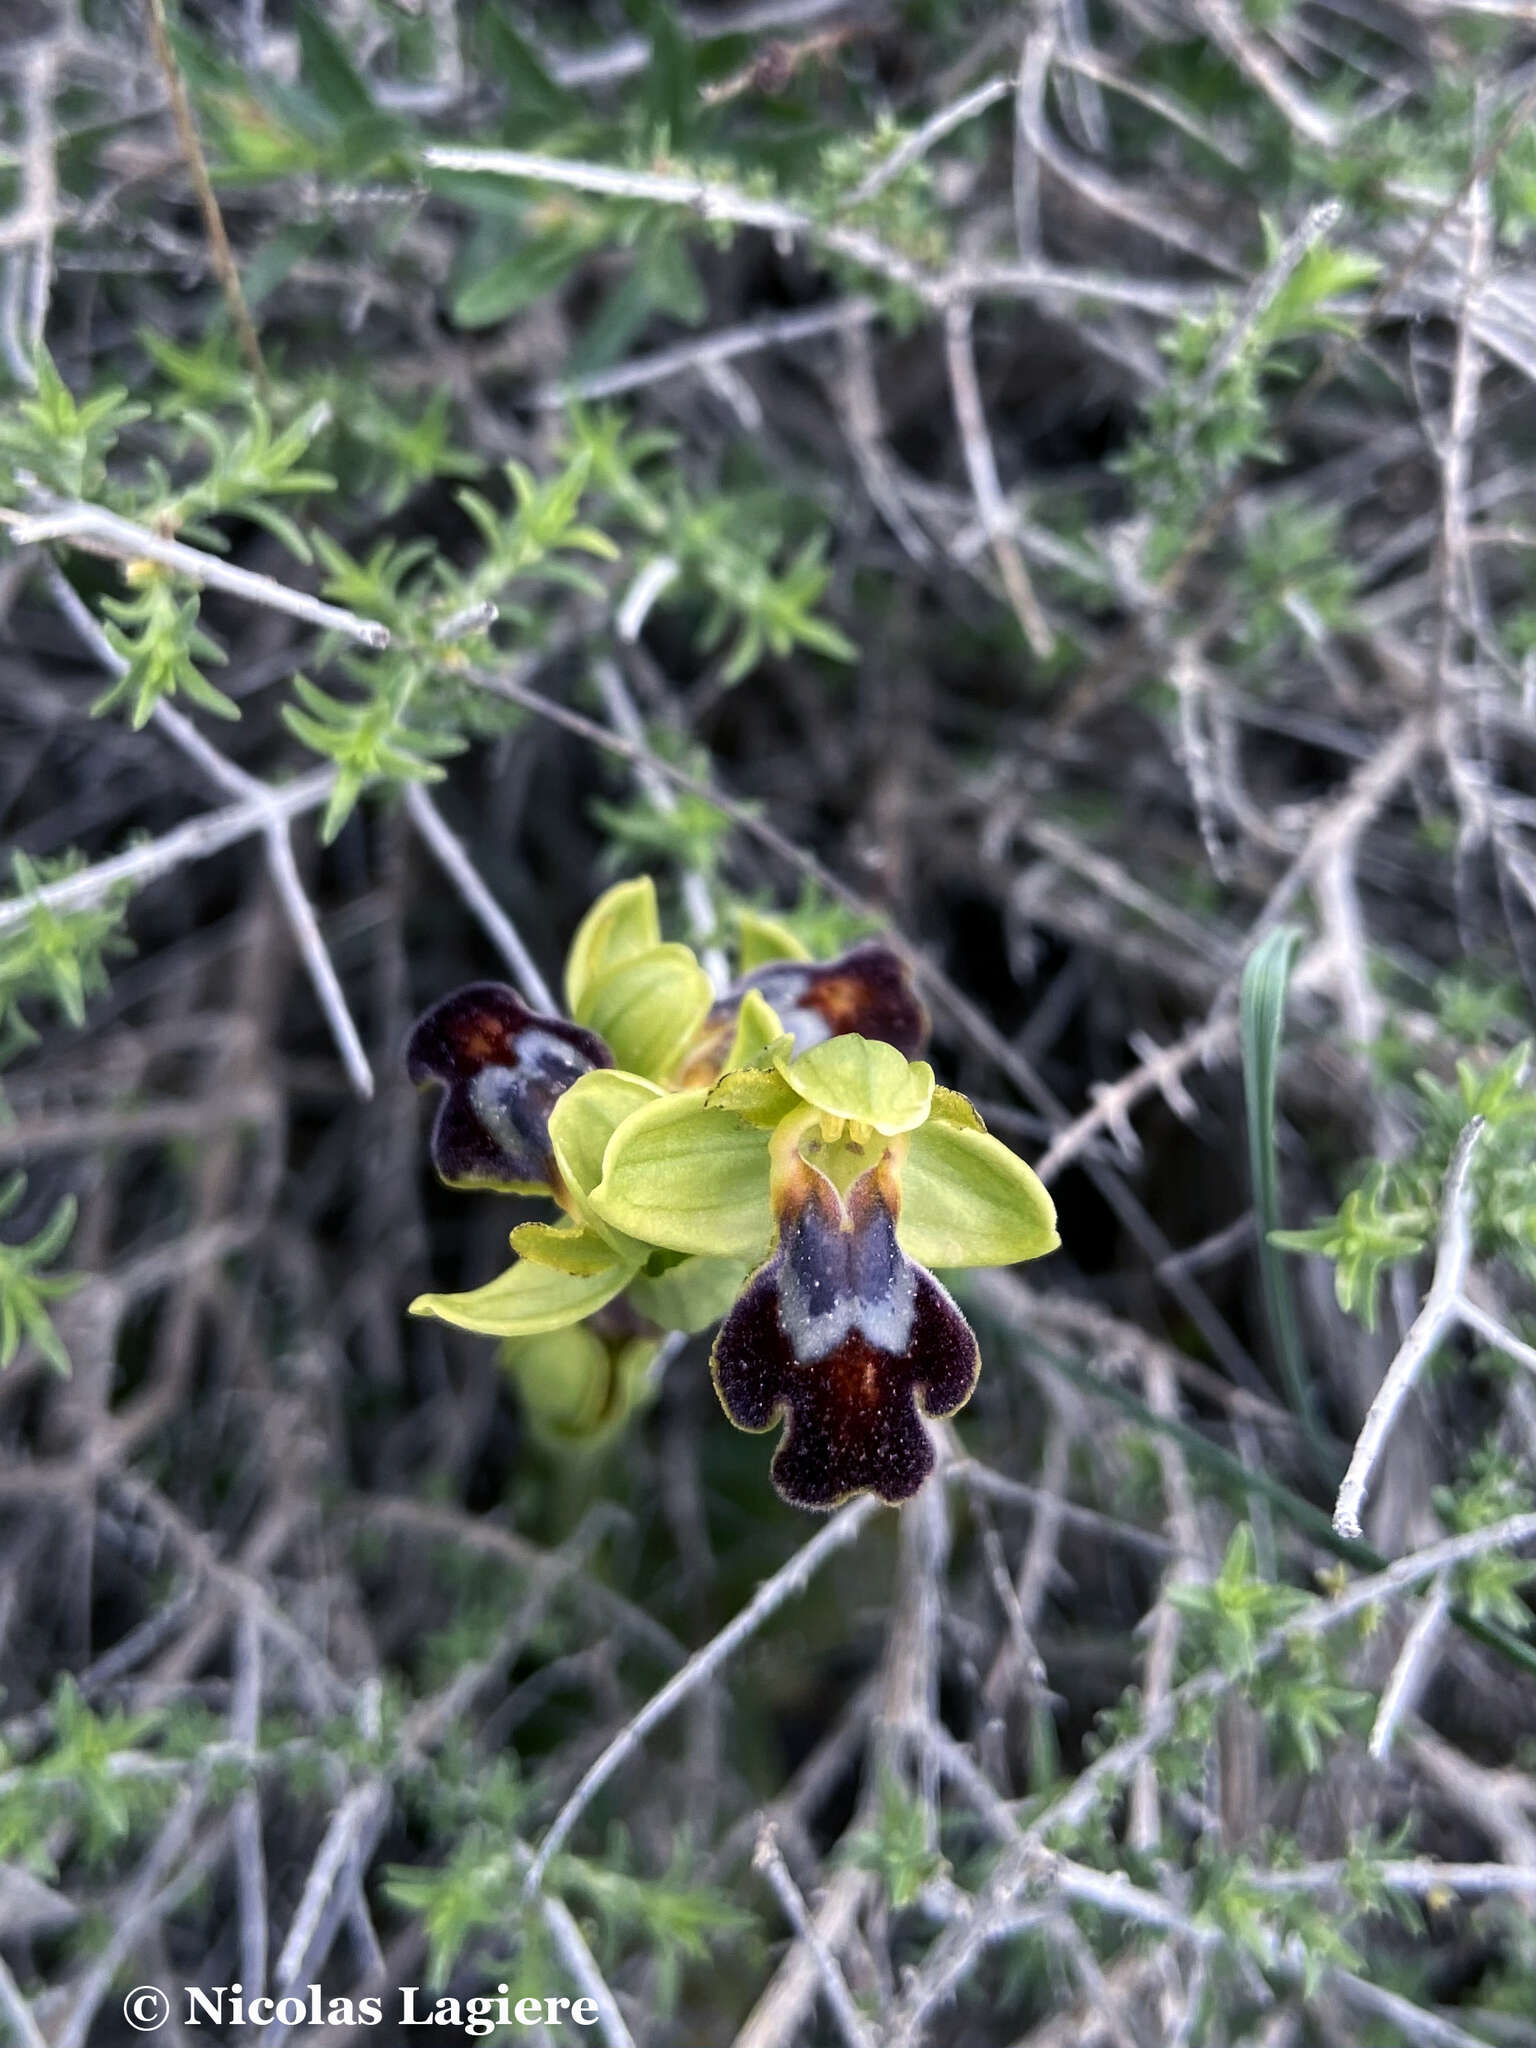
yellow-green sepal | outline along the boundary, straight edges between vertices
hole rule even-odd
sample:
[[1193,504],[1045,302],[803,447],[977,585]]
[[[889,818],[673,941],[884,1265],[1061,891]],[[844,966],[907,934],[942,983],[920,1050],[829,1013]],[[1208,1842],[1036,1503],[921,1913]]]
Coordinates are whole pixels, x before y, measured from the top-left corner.
[[565,966],[566,1009],[573,1018],[591,1028],[587,1009],[592,992],[612,971],[662,943],[655,885],[648,875],[614,885],[597,898],[580,923],[571,944]]
[[898,1240],[909,1257],[930,1269],[1001,1266],[1041,1256],[1059,1245],[1053,1202],[1035,1173],[994,1137],[975,1127],[932,1117],[909,1135],[901,1176],[901,1204],[897,1227]]
[[658,944],[628,959],[603,976],[586,993],[579,1020],[606,1041],[618,1067],[655,1082],[666,1082],[675,1072],[685,1052],[701,1027],[715,997],[710,980],[689,947],[676,943]]
[[593,1210],[588,1197],[602,1176],[604,1155],[613,1133],[634,1111],[662,1097],[662,1091],[642,1077],[615,1069],[597,1069],[578,1078],[556,1103],[548,1119],[551,1146],[567,1203],[578,1219],[607,1239],[616,1252],[640,1262],[647,1247],[615,1229]]
[[749,1270],[744,1260],[707,1257],[685,1258],[655,1276],[639,1273],[627,1291],[626,1300],[642,1315],[663,1328],[692,1334],[708,1328],[729,1313]]
[[707,1090],[693,1089],[664,1097],[637,1110],[616,1129],[605,1154],[603,1178],[589,1198],[594,1213],[613,1228],[673,1250],[712,1257],[754,1259],[765,1256],[775,1233],[769,1201],[768,1134],[726,1111],[707,1108]]
[[530,1422],[540,1438],[560,1449],[590,1450],[611,1436],[649,1395],[649,1369],[659,1345],[655,1337],[636,1337],[614,1344],[605,1341],[583,1325],[504,1342],[499,1351],[500,1364],[518,1386]]
[[572,1274],[532,1260],[520,1259],[502,1275],[480,1288],[457,1294],[423,1294],[410,1303],[410,1313],[437,1319],[477,1334],[502,1337],[532,1335],[560,1329],[582,1320],[621,1292],[635,1270],[633,1262],[613,1254],[609,1264],[592,1273]]
[[805,1102],[827,1115],[866,1125],[887,1136],[917,1129],[929,1116],[934,1087],[933,1069],[924,1061],[909,1061],[890,1044],[846,1032],[812,1047],[791,1060],[781,1048],[773,1052],[773,1064],[792,1090]]
[[801,962],[812,957],[797,937],[788,927],[754,910],[741,907],[735,915],[738,937],[737,954],[740,973],[749,974],[761,967],[784,961]]
[[522,1258],[565,1274],[587,1277],[604,1272],[614,1262],[616,1247],[596,1231],[581,1226],[553,1225],[541,1222],[530,1222],[515,1227],[510,1234],[511,1247]]

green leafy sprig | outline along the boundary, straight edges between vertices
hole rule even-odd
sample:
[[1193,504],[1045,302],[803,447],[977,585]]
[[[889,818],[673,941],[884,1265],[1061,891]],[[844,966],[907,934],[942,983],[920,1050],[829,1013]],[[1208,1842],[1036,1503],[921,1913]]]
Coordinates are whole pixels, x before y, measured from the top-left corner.
[[[82,1284],[82,1276],[66,1273],[46,1273],[41,1270],[60,1256],[73,1233],[78,1209],[73,1195],[63,1197],[39,1232],[20,1244],[0,1244],[0,1370],[12,1365],[25,1338],[60,1375],[67,1376],[71,1369],[70,1357],[51,1319],[47,1304],[67,1298]],[[16,1171],[0,1183],[0,1220],[13,1213],[24,1198],[26,1175]]]
[[34,859],[19,851],[11,853],[13,900],[32,899],[26,916],[0,932],[0,1032],[13,1043],[34,1038],[18,1006],[30,998],[45,997],[74,1028],[84,1024],[88,996],[106,990],[106,957],[133,950],[120,929],[130,893],[125,885],[88,904],[56,908],[41,899],[41,890],[78,872],[84,865],[83,855],[72,853],[52,859]]

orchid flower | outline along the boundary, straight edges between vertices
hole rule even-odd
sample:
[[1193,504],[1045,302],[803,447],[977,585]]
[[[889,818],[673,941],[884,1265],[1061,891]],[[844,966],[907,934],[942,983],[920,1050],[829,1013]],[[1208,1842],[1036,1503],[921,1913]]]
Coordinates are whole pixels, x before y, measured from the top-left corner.
[[[923,1419],[945,1419],[968,1401],[980,1366],[976,1342],[962,1314],[931,1269],[1003,1264],[1039,1256],[1058,1243],[1051,1199],[1029,1168],[988,1133],[965,1098],[935,1086],[932,1068],[881,1042],[847,1032],[796,1055],[787,1033],[770,1038],[756,1062],[727,1072],[712,1088],[665,1095],[626,1118],[605,1150],[603,1177],[588,1197],[592,1211],[613,1228],[632,1228],[644,1215],[650,1240],[695,1257],[746,1258],[754,1269],[722,1324],[711,1358],[715,1385],[728,1417],[747,1430],[787,1423],[773,1466],[774,1481],[787,1500],[826,1508],[865,1488],[894,1503],[914,1494],[933,1466],[935,1449]],[[578,1081],[572,1100],[593,1085]]]
[[710,1365],[727,1417],[748,1431],[786,1425],[771,1470],[785,1499],[823,1509],[865,1489],[892,1503],[912,1497],[935,1463],[929,1422],[953,1415],[970,1397],[980,1364],[975,1336],[934,1270],[1013,1263],[1057,1245],[1053,1205],[1037,1178],[919,1058],[928,1024],[901,956],[873,941],[824,964],[797,957],[794,941],[765,918],[743,919],[743,977],[719,999],[688,948],[662,941],[653,885],[646,878],[608,891],[581,923],[566,966],[568,1020],[535,1017],[509,991],[479,984],[439,1003],[412,1033],[410,1071],[449,1088],[434,1134],[434,1164],[451,1181],[551,1193],[565,1217],[512,1230],[515,1264],[487,1285],[459,1295],[422,1295],[412,1309],[504,1340],[503,1356],[549,1433],[567,1438],[610,1432],[645,1393],[644,1333],[720,1326]]

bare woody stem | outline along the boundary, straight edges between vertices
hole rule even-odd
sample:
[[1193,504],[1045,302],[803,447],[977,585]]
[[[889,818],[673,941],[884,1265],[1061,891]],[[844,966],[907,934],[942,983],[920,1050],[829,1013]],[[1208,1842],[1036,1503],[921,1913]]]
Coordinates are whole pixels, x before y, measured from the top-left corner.
[[625,1724],[590,1765],[549,1826],[525,1877],[525,1890],[530,1894],[538,1892],[550,1862],[566,1841],[574,1825],[616,1770],[640,1748],[646,1737],[701,1685],[709,1680],[778,1608],[803,1590],[825,1559],[854,1540],[881,1505],[868,1493],[851,1501],[759,1588],[752,1600],[714,1637],[690,1657],[686,1664]]
[[1460,1318],[1460,1304],[1471,1254],[1471,1206],[1470,1167],[1485,1126],[1482,1117],[1474,1118],[1462,1131],[1446,1174],[1442,1202],[1439,1244],[1431,1286],[1370,1406],[1337,1497],[1333,1520],[1338,1535],[1354,1540],[1361,1536],[1360,1511],[1369,1483],[1395,1419],[1430,1351]]
[[977,509],[1009,601],[1029,645],[1038,659],[1047,659],[1054,648],[1054,635],[1040,607],[1021,554],[1009,530],[1009,512],[1001,486],[977,375],[971,341],[971,308],[966,302],[954,301],[946,308],[944,321],[947,371],[968,474]]
[[782,1856],[772,1822],[763,1822],[752,1863],[765,1876],[799,1941],[803,1942],[813,1962],[826,2000],[847,2048],[874,2048],[874,2041],[836,1959],[811,1918],[804,1899]]
[[39,905],[53,911],[75,909],[100,901],[121,885],[136,889],[173,872],[186,863],[208,858],[266,828],[273,820],[289,819],[325,805],[337,781],[334,768],[317,769],[281,787],[264,788],[245,799],[202,814],[152,840],[143,841],[114,856],[27,893],[0,900],[0,933],[25,922]]
[[515,925],[486,886],[458,837],[454,834],[421,784],[413,782],[404,785],[404,806],[418,835],[507,963],[525,1000],[535,1009],[551,1015],[560,1007]]
[[119,562],[149,561],[188,578],[191,582],[289,615],[323,630],[336,632],[378,651],[390,645],[388,627],[298,591],[270,576],[248,570],[184,542],[156,533],[100,506],[84,503],[57,503],[30,515],[0,510],[0,522],[9,527],[12,542],[19,547],[58,542]]

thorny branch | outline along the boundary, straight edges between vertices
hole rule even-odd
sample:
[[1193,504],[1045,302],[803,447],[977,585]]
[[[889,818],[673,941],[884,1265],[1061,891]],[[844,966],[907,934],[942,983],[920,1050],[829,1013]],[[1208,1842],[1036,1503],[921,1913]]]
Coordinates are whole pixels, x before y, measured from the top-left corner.
[[1481,1119],[1472,1120],[1461,1135],[1446,1174],[1434,1274],[1422,1307],[1406,1334],[1368,1410],[1337,1497],[1333,1520],[1339,1535],[1352,1539],[1361,1535],[1360,1507],[1396,1417],[1427,1357],[1457,1320],[1472,1252],[1471,1215],[1472,1198],[1471,1171],[1484,1126]]

